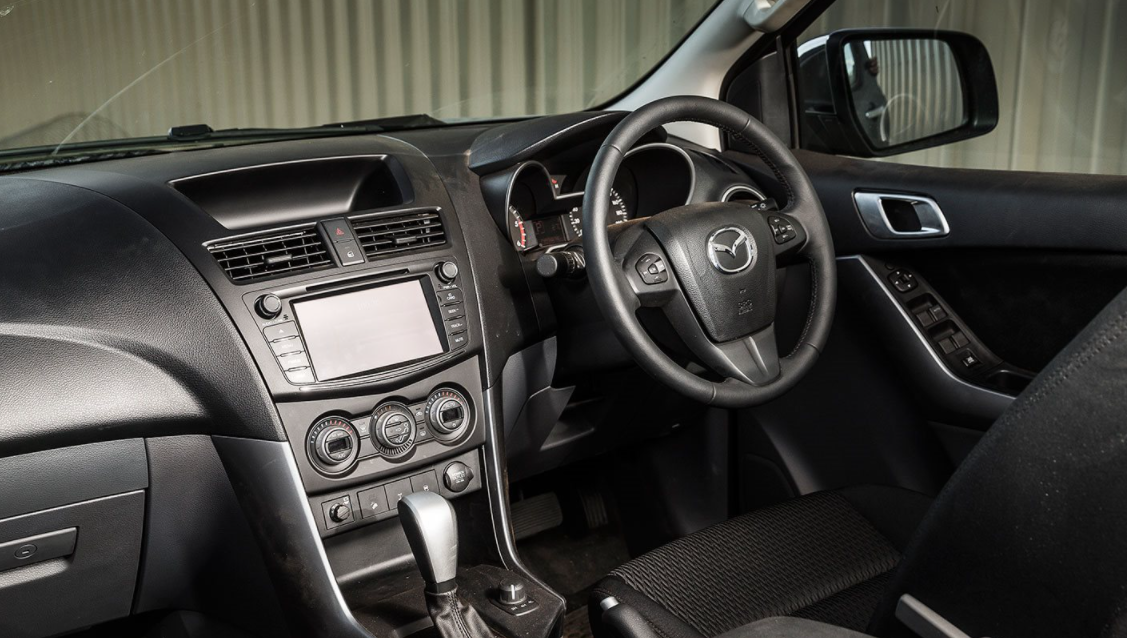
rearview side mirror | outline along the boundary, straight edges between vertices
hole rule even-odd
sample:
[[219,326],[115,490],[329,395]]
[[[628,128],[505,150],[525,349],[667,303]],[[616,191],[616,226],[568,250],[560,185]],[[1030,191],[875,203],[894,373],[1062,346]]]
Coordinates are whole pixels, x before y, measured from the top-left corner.
[[801,149],[863,157],[880,157],[937,146],[982,135],[994,129],[998,119],[997,85],[989,55],[981,41],[968,34],[950,31],[902,29],[847,29],[811,40],[799,47],[798,71],[801,111]]

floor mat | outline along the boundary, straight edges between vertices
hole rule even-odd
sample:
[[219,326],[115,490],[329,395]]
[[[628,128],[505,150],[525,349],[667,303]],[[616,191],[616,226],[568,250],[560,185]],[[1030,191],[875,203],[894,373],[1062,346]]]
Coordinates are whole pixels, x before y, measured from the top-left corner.
[[629,559],[626,543],[620,535],[608,527],[593,531],[574,535],[563,528],[559,528],[542,533],[518,543],[518,549],[523,561],[530,570],[566,599],[568,609],[575,610],[586,605],[590,590],[605,575]]
[[567,613],[564,618],[561,638],[593,638],[593,633],[590,626],[587,607],[583,606]]

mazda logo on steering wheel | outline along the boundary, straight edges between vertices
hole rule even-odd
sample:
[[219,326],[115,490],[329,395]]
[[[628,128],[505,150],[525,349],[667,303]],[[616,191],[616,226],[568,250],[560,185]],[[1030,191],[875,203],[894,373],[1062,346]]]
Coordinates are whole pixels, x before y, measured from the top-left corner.
[[716,269],[726,273],[736,273],[744,271],[754,263],[756,255],[756,248],[754,240],[747,230],[738,226],[727,226],[714,231],[708,238],[707,249],[710,262]]

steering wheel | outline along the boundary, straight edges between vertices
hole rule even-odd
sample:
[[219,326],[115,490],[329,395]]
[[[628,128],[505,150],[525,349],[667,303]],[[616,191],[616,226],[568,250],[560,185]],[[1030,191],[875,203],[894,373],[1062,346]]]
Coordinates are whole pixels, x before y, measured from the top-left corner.
[[[616,336],[644,370],[677,392],[702,403],[731,408],[757,405],[775,398],[794,386],[813,366],[828,337],[836,299],[835,256],[827,221],[809,177],[785,145],[758,121],[737,107],[712,99],[686,96],[666,98],[650,103],[624,118],[601,145],[588,176],[582,210],[588,278],[598,305]],[[742,203],[709,202],[689,204],[634,222],[608,227],[611,187],[627,151],[645,134],[664,124],[687,120],[715,126],[748,143],[785,190],[786,206],[779,211],[761,211]],[[777,265],[798,258],[809,260],[811,276],[811,305],[800,339],[792,352],[780,359],[775,336]],[[694,357],[722,378],[719,382],[696,375],[668,356],[643,327],[637,313],[642,308],[660,309]]]

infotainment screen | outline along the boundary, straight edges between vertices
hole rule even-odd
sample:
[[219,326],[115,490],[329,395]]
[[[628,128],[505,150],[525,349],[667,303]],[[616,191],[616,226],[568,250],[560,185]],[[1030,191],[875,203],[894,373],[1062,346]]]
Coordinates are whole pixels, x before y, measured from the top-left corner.
[[337,295],[293,304],[310,359],[318,380],[325,381],[414,360],[441,353],[443,348],[420,280],[406,282]]

